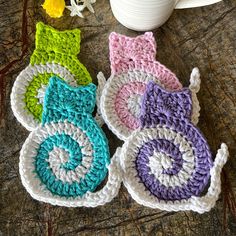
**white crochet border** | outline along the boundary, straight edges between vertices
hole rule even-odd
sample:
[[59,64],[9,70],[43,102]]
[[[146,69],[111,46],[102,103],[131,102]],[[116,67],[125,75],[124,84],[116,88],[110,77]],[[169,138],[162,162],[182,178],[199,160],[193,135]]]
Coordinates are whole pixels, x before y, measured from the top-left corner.
[[[11,105],[13,113],[17,119],[27,130],[32,131],[36,129],[40,124],[40,122],[36,120],[30,111],[26,110],[26,105],[24,101],[26,91],[29,84],[33,79],[33,78],[39,74],[46,73],[53,73],[64,79],[68,84],[75,87],[78,86],[75,78],[73,74],[63,66],[59,64],[53,63],[45,63],[47,64],[33,65],[35,66],[29,65],[20,73],[16,79],[12,89],[11,96]],[[98,112],[96,114],[95,119],[101,127],[104,123],[104,122],[100,113],[100,101],[101,91],[105,83],[101,79],[101,81],[97,88],[97,96],[96,94],[97,101],[96,103],[98,108]]]
[[[125,141],[133,131],[129,129],[124,125],[122,123],[119,118],[115,112],[114,104],[114,100],[117,92],[122,86],[130,82],[143,82],[147,83],[152,80],[161,85],[159,79],[145,72],[136,70],[132,70],[118,75],[113,74],[107,81],[104,88],[102,92],[100,106],[101,112],[103,119],[111,131],[120,139]],[[199,102],[196,95],[200,88],[200,73],[198,68],[193,68],[190,79],[190,85],[189,87],[192,93],[192,100],[193,104],[192,115],[192,121],[195,126],[198,122],[200,114],[200,107]],[[102,77],[102,73],[100,71],[99,75],[100,79]]]
[[102,92],[101,101],[101,110],[102,116],[105,122],[109,128],[118,138],[122,140],[126,140],[132,131],[124,125],[122,123],[119,118],[115,112],[114,101],[116,94],[121,87],[126,84],[132,82],[138,82],[147,83],[152,80],[159,84],[160,84],[160,82],[157,78],[152,75],[145,72],[136,70],[131,70],[133,71],[128,71],[127,73],[123,73],[118,75],[113,75],[108,79]]
[[[211,183],[205,196],[199,197],[192,196],[192,197],[186,200],[176,201],[168,201],[160,200],[152,195],[145,188],[144,184],[140,182],[140,181],[135,172],[135,167],[131,164],[133,160],[137,156],[133,156],[136,151],[136,146],[138,146],[143,142],[147,141],[158,136],[162,136],[166,138],[173,136],[173,133],[169,129],[158,126],[150,129],[137,130],[131,134],[131,135],[122,147],[120,160],[123,173],[123,182],[128,191],[136,202],[142,205],[152,208],[168,211],[183,211],[190,210],[195,211],[199,213],[203,213],[209,211],[215,204],[218,198],[221,191],[221,171],[228,158],[228,149],[226,144],[222,144],[220,149],[219,149],[215,159],[214,164],[210,171],[211,179],[210,178]],[[185,142],[181,142],[185,139],[178,134],[178,140],[181,143],[180,148],[185,149]]]
[[32,131],[38,127],[40,123],[34,118],[33,114],[32,114],[26,109],[26,105],[24,101],[27,88],[29,84],[33,79],[33,78],[39,74],[46,73],[53,73],[59,76],[65,80],[66,82],[72,86],[76,86],[76,81],[73,75],[64,67],[58,64],[52,63],[46,63],[44,66],[43,64],[37,65],[29,65],[23,70],[21,72],[16,79],[12,89],[11,96],[11,104],[12,110],[14,114],[17,119],[27,130]]
[[20,159],[19,168],[21,179],[23,185],[29,193],[34,199],[54,205],[70,207],[78,207],[82,206],[89,207],[95,207],[109,202],[117,195],[122,181],[121,170],[118,159],[120,149],[118,149],[114,155],[108,168],[108,180],[105,186],[100,190],[96,192],[88,192],[82,197],[71,198],[61,197],[53,194],[41,184],[40,180],[33,171],[34,171],[34,161],[33,157],[37,154],[37,148],[44,138],[45,139],[48,135],[52,135],[58,132],[63,132],[77,139],[80,134],[75,131],[79,128],[66,121],[65,122],[53,123],[38,127],[39,128],[30,133],[23,146],[20,153]]
[[200,74],[200,72],[198,68],[196,66],[192,71],[190,77],[190,82],[189,89],[191,90],[192,94],[192,115],[191,120],[194,125],[197,125],[199,121],[200,113],[200,106],[199,101],[197,97],[197,93],[199,92],[201,83]]

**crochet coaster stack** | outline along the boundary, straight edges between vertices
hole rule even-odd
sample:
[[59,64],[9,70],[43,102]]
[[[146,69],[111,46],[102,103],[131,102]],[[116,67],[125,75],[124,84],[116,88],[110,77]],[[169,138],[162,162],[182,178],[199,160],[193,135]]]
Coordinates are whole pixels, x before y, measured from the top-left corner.
[[[37,26],[36,33],[36,47],[31,57],[30,64],[17,78],[12,89],[11,99],[12,109],[16,117],[28,130],[32,131],[22,147],[19,167],[22,183],[33,198],[38,200],[56,205],[71,207],[83,206],[90,207],[95,207],[110,201],[117,195],[121,182],[121,171],[116,153],[110,162],[108,142],[105,135],[96,121],[102,122],[98,114],[95,121],[92,115],[96,101],[101,101],[96,95],[96,86],[91,83],[92,79],[86,69],[77,58],[80,48],[80,30],[76,29],[60,32],[40,22]],[[109,177],[104,185],[104,178]]]
[[[228,157],[228,147],[223,142],[214,160],[206,139],[196,126],[200,113],[200,106],[196,95],[200,88],[200,74],[198,69],[194,68],[191,75],[189,88],[183,88],[176,75],[156,60],[156,44],[153,35],[149,33],[133,38],[114,33],[109,36],[110,48],[111,76],[107,81],[99,74],[98,78],[100,85],[97,90],[84,66],[78,61],[77,56],[80,46],[80,33],[78,29],[60,32],[42,23],[38,23],[36,34],[36,48],[33,53],[30,64],[17,78],[12,90],[11,99],[13,112],[19,121],[28,129],[32,131],[22,147],[19,167],[22,183],[31,196],[37,200],[60,206],[75,207],[81,206],[94,207],[110,202],[118,193],[122,181],[134,200],[145,206],[162,210],[173,211],[191,210],[201,213],[208,211],[215,205],[221,190],[220,173]],[[118,138],[124,140],[123,146],[118,148],[110,160],[108,141],[100,126],[104,122],[98,114],[95,118],[91,115],[97,102],[97,112],[101,112],[105,122]]]

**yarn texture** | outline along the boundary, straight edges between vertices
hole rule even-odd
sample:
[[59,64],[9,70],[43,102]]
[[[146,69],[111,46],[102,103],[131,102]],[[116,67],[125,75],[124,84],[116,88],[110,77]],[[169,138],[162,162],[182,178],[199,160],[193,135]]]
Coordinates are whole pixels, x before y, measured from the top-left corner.
[[[140,204],[153,208],[169,211],[192,210],[201,213],[208,211],[214,206],[221,190],[221,185],[220,174],[222,169],[228,158],[228,149],[226,145],[222,144],[213,163],[211,152],[206,140],[200,131],[195,127],[191,121],[192,99],[191,90],[187,88],[177,91],[168,91],[151,80],[147,86],[142,102],[140,119],[141,127],[130,135],[122,148],[121,160],[121,164],[123,171],[123,180],[124,184],[133,198]],[[210,185],[206,194],[203,194],[210,180]]]
[[[111,71],[111,76],[108,80],[102,92],[101,103],[101,110],[103,118],[110,129],[122,140],[126,140],[132,132],[141,126],[139,118],[141,105],[141,99],[146,89],[146,86],[149,81],[153,81],[169,91],[176,91],[181,90],[182,86],[175,74],[157,61],[155,60],[156,54],[156,43],[152,33],[148,32],[143,35],[133,38],[128,37],[115,33],[111,33],[109,40]],[[195,120],[198,121],[197,113],[193,112],[196,116]],[[193,73],[196,74],[197,70]]]
[[25,68],[18,76],[14,84],[11,95],[11,102],[13,113],[21,124],[31,131],[38,127],[42,119],[43,105],[43,100],[45,89],[49,82],[49,78],[54,75],[58,76],[72,86],[89,84],[92,80],[87,70],[76,57],[80,50],[80,30],[78,29],[62,31],[57,30],[40,22],[36,26],[36,34],[35,38],[36,42],[35,49],[30,59],[30,65]]
[[[22,182],[29,193],[37,200],[57,205],[72,207],[81,206],[93,207],[104,204],[110,201],[117,195],[121,181],[121,173],[116,153],[110,163],[108,142],[105,135],[92,116],[96,100],[96,87],[93,83],[86,86],[72,87],[62,80],[55,76],[51,78],[44,99],[44,103],[42,121],[42,125],[31,133],[23,145],[20,156],[20,162],[19,166]],[[105,186],[100,190],[95,193],[96,189],[106,177],[109,172],[108,180]]]
[[[77,58],[80,48],[80,29],[59,31],[40,22],[36,26],[36,38],[35,49],[30,59],[30,65],[25,68],[16,79],[11,94],[11,104],[14,115],[23,126],[32,131],[26,140],[21,150],[19,168],[22,184],[34,199],[54,205],[70,207],[94,207],[105,204],[117,196],[122,181],[134,200],[138,203],[151,208],[169,211],[181,211],[190,210],[202,213],[209,211],[215,204],[221,191],[221,171],[228,158],[228,147],[223,142],[214,159],[207,141],[201,131],[196,127],[200,114],[200,107],[197,95],[200,89],[200,73],[198,68],[194,68],[190,76],[190,84],[188,88],[183,88],[176,75],[156,60],[156,43],[152,33],[148,32],[135,38],[131,38],[115,33],[111,33],[109,40],[111,75],[107,82],[102,73],[98,73],[98,87],[91,83],[92,79],[86,69]],[[108,141],[101,127],[104,121],[116,136],[124,141],[124,145],[116,150],[114,156],[110,159]],[[97,105],[97,115],[93,117],[94,106]]]

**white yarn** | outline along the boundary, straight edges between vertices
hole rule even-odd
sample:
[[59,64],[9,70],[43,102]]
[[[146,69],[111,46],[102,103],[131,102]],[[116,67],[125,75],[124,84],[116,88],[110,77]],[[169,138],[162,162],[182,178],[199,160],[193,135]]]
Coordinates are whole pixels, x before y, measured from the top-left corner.
[[[25,94],[28,86],[33,79],[33,78],[39,74],[46,73],[52,73],[57,75],[65,80],[68,84],[72,86],[76,86],[76,81],[73,75],[64,67],[58,64],[52,63],[47,63],[44,65],[45,64],[35,65],[30,65],[25,68],[17,77],[12,89],[11,98],[11,104],[12,110],[14,114],[17,119],[27,130],[31,131],[35,129],[39,126],[39,123],[34,117],[25,107],[26,105],[24,101],[25,97]],[[39,102],[43,101],[39,98]]]
[[[181,187],[187,183],[190,177],[194,171],[194,162],[191,162],[191,159],[189,159],[190,153],[193,155],[191,148],[187,141],[183,139],[181,144],[178,139],[175,144],[177,145],[182,145],[182,143],[188,147],[182,157],[184,162],[182,167],[180,171],[179,171],[177,175],[173,175],[163,174],[163,170],[166,170],[172,166],[171,159],[170,157],[163,153],[157,152],[153,153],[155,154],[149,158],[149,162],[148,165],[150,168],[150,173],[154,175],[156,179],[158,179],[159,182],[166,187],[171,187],[173,188],[177,186]],[[138,152],[133,155],[137,156]],[[131,168],[135,168],[134,164]],[[138,145],[141,146],[141,143]]]
[[[53,205],[72,207],[84,206],[89,207],[95,207],[106,203],[111,201],[118,193],[120,187],[121,181],[121,169],[118,160],[117,160],[121,149],[117,149],[116,153],[112,159],[110,165],[107,167],[109,172],[107,184],[100,190],[94,193],[88,192],[82,197],[71,198],[61,197],[53,194],[47,189],[42,185],[40,180],[34,172],[33,170],[35,169],[34,158],[37,153],[37,150],[41,142],[50,135],[57,133],[59,134],[64,133],[69,135],[78,142],[80,146],[85,146],[82,150],[84,155],[92,156],[92,149],[90,143],[88,139],[82,131],[77,127],[72,124],[66,121],[64,122],[54,123],[43,126],[39,126],[38,129],[30,133],[23,146],[20,154],[20,158],[19,169],[21,177],[22,183],[27,190],[33,198],[40,201],[49,203]],[[68,177],[71,181],[76,177],[71,175],[65,176],[63,172],[62,174],[64,182]],[[90,165],[90,161],[88,161],[87,164],[83,162],[84,165]]]
[[47,85],[42,84],[40,89],[38,90],[38,94],[36,96],[37,100],[38,98],[38,103],[43,105],[45,93],[46,93]]
[[155,149],[153,156],[150,156],[148,165],[150,168],[150,173],[159,176],[163,172],[161,171],[167,170],[172,167],[172,161],[171,157],[161,152],[157,152]]
[[192,94],[192,105],[193,103],[192,111],[192,115],[191,119],[193,124],[196,125],[198,123],[200,114],[200,105],[197,96],[198,91],[199,93],[200,87],[201,82],[199,69],[196,66],[192,71],[190,78],[190,82],[189,89],[191,90]]
[[[221,190],[221,183],[220,174],[224,164],[226,163],[228,156],[228,147],[224,144],[221,145],[221,149],[219,149],[215,159],[214,164],[210,171],[211,177],[211,182],[210,186],[206,195],[202,197],[197,197],[193,196],[186,200],[186,199],[179,201],[166,201],[158,199],[147,191],[143,183],[137,180],[137,171],[135,165],[134,159],[137,155],[138,150],[136,147],[148,141],[148,139],[156,138],[160,138],[172,140],[175,144],[179,144],[179,149],[183,155],[187,155],[183,158],[191,163],[194,157],[193,152],[191,148],[191,143],[186,140],[185,138],[171,130],[158,125],[157,127],[153,128],[147,128],[142,130],[138,130],[134,131],[125,143],[122,148],[120,161],[123,172],[123,182],[128,191],[136,202],[145,206],[153,208],[157,208],[161,210],[170,211],[180,211],[191,210],[195,211],[199,213],[203,213],[209,211],[215,204],[217,200]],[[176,185],[177,182],[173,179],[172,184]],[[188,175],[191,175],[191,171],[189,171]],[[187,176],[183,177],[187,179]]]
[[133,116],[137,118],[139,117],[141,109],[141,100],[142,96],[138,94],[134,94],[136,95],[131,95],[127,102],[128,109]]
[[[155,153],[151,158],[152,162],[149,164],[152,174],[154,174],[160,183],[167,187],[171,187],[180,186],[188,181],[194,171],[194,155],[192,147],[192,143],[178,133],[172,130],[158,126],[151,129],[149,128],[138,130],[132,134],[125,144],[122,153],[124,155],[122,161],[122,168],[126,170],[125,176],[127,183],[132,187],[135,181],[137,182],[137,174],[136,168],[135,159],[138,154],[139,149],[135,147],[140,147],[149,140],[156,139],[164,139],[174,143],[176,147],[178,145],[181,153],[182,153],[183,163],[182,168],[177,175],[173,175],[163,174],[163,168],[159,165],[151,166],[153,163],[153,156],[157,160],[161,157],[161,159],[168,160],[169,158],[161,153]],[[144,185],[141,182],[140,185]]]
[[[123,124],[118,116],[114,115],[115,109],[114,101],[117,93],[121,87],[128,83],[133,82],[141,82],[145,84],[152,80],[164,88],[165,88],[156,77],[141,71],[134,70],[129,72],[116,75],[111,75],[107,81],[102,92],[100,104],[100,108],[103,119],[109,128],[118,138],[122,140],[126,140],[130,135],[134,131],[127,127]],[[197,94],[200,88],[200,84],[201,82],[200,77],[200,73],[198,68],[194,68],[191,74],[190,79],[190,84],[189,88],[192,93],[192,115],[191,119],[195,126],[198,122],[200,114],[200,107],[198,99]],[[140,111],[141,102],[141,97],[143,96],[137,94],[137,97],[128,101],[128,107],[131,113],[135,115]],[[100,71],[99,77],[103,85],[105,79],[103,74]],[[140,102],[138,107],[136,101]],[[134,105],[132,109],[130,108]]]
[[[90,147],[85,149],[86,148],[82,148],[83,158],[81,164],[74,169],[73,171],[71,170],[66,170],[63,168],[61,168],[62,165],[66,163],[69,157],[69,153],[67,152],[63,149],[56,147],[49,153],[49,157],[48,161],[54,175],[63,182],[67,182],[72,183],[73,181],[80,182],[80,179],[85,177],[84,176],[86,175],[90,168],[92,163],[92,157],[93,153],[91,145],[87,137],[85,137],[87,142]],[[77,129],[78,130],[74,132],[79,132],[83,135],[81,130]],[[79,140],[76,140],[79,144],[80,146]],[[56,135],[57,132],[53,133]]]
[[132,131],[122,123],[117,115],[114,115],[115,109],[114,102],[117,92],[125,85],[132,82],[140,82],[146,84],[150,81],[154,81],[159,84],[160,84],[159,80],[155,77],[152,75],[145,72],[140,71],[136,70],[131,70],[126,73],[124,73],[117,75],[115,74],[111,75],[109,79],[108,79],[102,92],[101,101],[101,111],[103,118],[105,122],[109,128],[118,138],[122,140],[126,140],[129,136]]
[[101,126],[103,126],[104,122],[101,112],[100,103],[102,92],[106,83],[106,79],[103,73],[101,72],[99,72],[97,76],[98,82],[98,84],[96,94],[96,98],[97,112],[95,118],[96,122]]

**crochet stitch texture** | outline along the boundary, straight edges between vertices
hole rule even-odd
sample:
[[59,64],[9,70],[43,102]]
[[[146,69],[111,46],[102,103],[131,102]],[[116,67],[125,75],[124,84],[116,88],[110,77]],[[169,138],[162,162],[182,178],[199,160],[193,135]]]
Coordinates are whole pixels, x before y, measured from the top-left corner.
[[80,50],[80,30],[78,29],[62,31],[57,30],[40,22],[36,26],[36,37],[35,35],[36,42],[35,49],[30,59],[30,65],[25,68],[18,76],[14,84],[11,95],[11,103],[14,114],[21,124],[31,131],[38,127],[42,119],[43,105],[43,99],[47,85],[51,76],[56,75],[72,86],[89,84],[92,80],[87,70],[76,57]]
[[[164,89],[152,81],[148,83],[143,99],[140,118],[141,126],[139,130],[133,132],[126,141],[122,149],[121,162],[124,176],[123,181],[129,192],[137,202],[146,206],[168,211],[191,210],[201,213],[208,211],[214,206],[221,190],[221,185],[220,174],[228,156],[228,150],[226,145],[222,143],[214,162],[207,142],[201,133],[191,122],[192,99],[190,90],[186,88],[179,91],[171,92]],[[209,182],[209,178],[211,182],[207,193],[202,197],[203,192]]]
[[[110,201],[117,195],[121,181],[121,175],[119,165],[115,156],[110,163],[108,142],[105,135],[92,116],[96,98],[96,86],[92,84],[75,88],[70,86],[57,77],[52,77],[45,95],[42,121],[42,125],[32,132],[25,142],[22,148],[20,158],[20,171],[22,182],[26,189],[35,199],[57,205],[74,207],[77,206],[85,206],[94,207],[98,205],[102,205]],[[101,190],[94,192],[105,178],[109,170],[109,175],[107,183]]]
[[[132,132],[140,127],[140,119],[139,121],[141,102],[141,98],[145,91],[147,83],[152,80],[159,84],[164,88],[170,91],[175,91],[180,90],[182,86],[176,76],[168,69],[157,61],[155,60],[156,54],[156,44],[152,32],[148,32],[143,35],[133,38],[128,37],[115,33],[111,33],[109,40],[110,58],[112,75],[108,80],[102,92],[101,103],[101,110],[103,118],[108,126],[120,139],[125,140]],[[198,119],[197,112],[194,112],[195,116],[194,120],[197,124]]]

